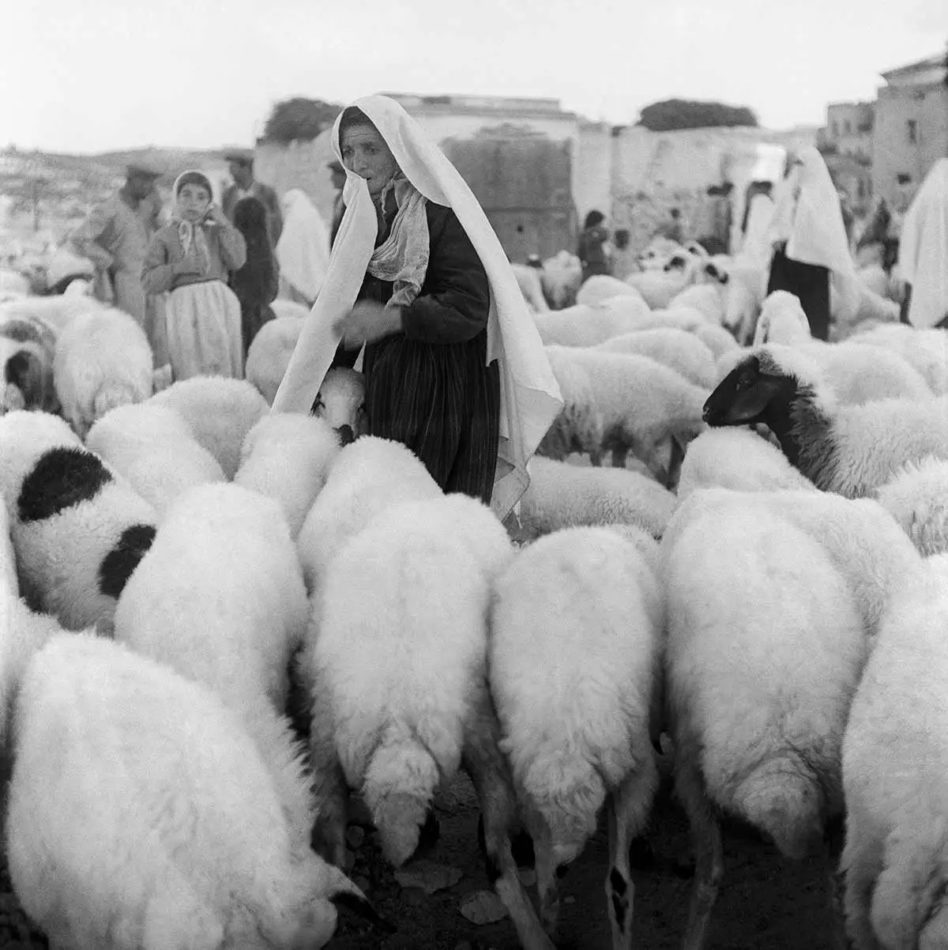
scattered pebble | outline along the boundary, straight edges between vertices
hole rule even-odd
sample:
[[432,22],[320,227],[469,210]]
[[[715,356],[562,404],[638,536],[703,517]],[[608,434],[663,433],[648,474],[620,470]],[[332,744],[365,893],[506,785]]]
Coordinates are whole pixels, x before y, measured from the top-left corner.
[[521,883],[524,887],[533,887],[536,883],[536,874],[534,870],[527,868],[518,868],[518,876]]
[[460,912],[464,918],[478,926],[497,922],[506,917],[508,912],[500,898],[493,891],[483,890],[468,895],[460,904]]
[[350,824],[346,832],[346,841],[350,848],[356,850],[362,846],[365,838],[365,829],[355,824]]
[[463,873],[460,869],[428,860],[421,859],[395,871],[394,876],[397,882],[404,888],[418,888],[428,895],[433,894],[440,890],[452,887],[460,881]]

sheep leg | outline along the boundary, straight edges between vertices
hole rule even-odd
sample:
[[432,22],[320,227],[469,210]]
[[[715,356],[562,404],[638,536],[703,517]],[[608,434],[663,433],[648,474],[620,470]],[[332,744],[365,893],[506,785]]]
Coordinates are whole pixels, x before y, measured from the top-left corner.
[[874,835],[863,835],[860,828],[853,824],[847,831],[848,838],[845,859],[845,916],[847,932],[852,945],[862,950],[879,950],[880,945],[875,936],[871,922],[871,902],[876,882],[883,867],[883,853],[879,842]]
[[628,450],[628,446],[624,445],[615,445],[612,450],[612,466],[616,468],[626,468]]
[[683,950],[701,950],[705,947],[711,912],[716,901],[723,872],[723,857],[720,825],[706,794],[703,781],[694,758],[680,752],[676,762],[675,788],[688,818],[695,852],[696,869],[686,931],[682,944]]
[[499,749],[500,728],[485,681],[481,686],[466,727],[462,765],[472,780],[483,814],[484,838],[488,877],[508,911],[522,946],[527,950],[554,950],[554,946],[545,933],[519,878],[511,850],[510,833],[516,818],[516,803],[506,762]]
[[843,877],[839,867],[844,837],[842,819],[831,822],[827,832],[824,850],[826,861],[826,892],[828,908],[832,918],[832,929],[830,935],[830,945],[833,950],[846,950],[849,945],[845,929],[845,922],[843,888]]
[[605,887],[613,950],[631,950],[634,888],[629,861],[630,846],[633,839],[645,826],[658,781],[657,771],[653,758],[649,755],[638,768],[628,775],[610,797],[608,809],[610,853],[610,868],[606,878]]
[[665,487],[673,491],[677,485],[679,480],[681,467],[684,459],[685,451],[680,441],[676,436],[672,436],[670,446],[669,462],[664,483]]
[[540,905],[540,919],[547,934],[553,939],[557,930],[559,911],[559,897],[557,871],[552,844],[552,836],[548,824],[537,812],[528,817],[527,823],[534,845],[536,882]]
[[345,839],[347,815],[348,786],[335,748],[331,710],[319,700],[320,691],[314,690],[314,701],[310,732],[310,751],[314,793],[317,816],[313,832],[313,848],[323,859],[345,870],[346,844]]

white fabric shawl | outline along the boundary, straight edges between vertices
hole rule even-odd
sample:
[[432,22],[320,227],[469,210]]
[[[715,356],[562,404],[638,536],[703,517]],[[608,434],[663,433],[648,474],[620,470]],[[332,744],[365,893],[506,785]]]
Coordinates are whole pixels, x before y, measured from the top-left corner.
[[908,210],[903,221],[899,248],[898,265],[902,276],[912,287],[908,318],[912,325],[921,328],[930,328],[943,319],[948,311],[948,158],[940,158],[931,168]]
[[[498,461],[491,505],[501,519],[511,512],[530,482],[525,465],[562,407],[562,398],[536,328],[506,256],[480,205],[456,169],[396,101],[376,94],[353,102],[372,122],[390,148],[401,171],[428,200],[452,208],[482,262],[489,281],[491,298],[487,332],[487,360],[499,362],[501,403]],[[365,180],[348,170],[344,194],[346,211],[338,230],[325,283],[304,327],[272,406],[274,411],[309,411],[340,340],[332,324],[349,311],[355,301],[373,253],[378,224],[374,207]],[[339,138],[340,114],[333,129],[332,147],[341,161]]]
[[[797,153],[800,164],[793,169],[782,187],[778,187],[778,195],[769,230],[770,241],[786,241],[786,256],[799,262],[827,267],[831,272],[841,318],[852,318],[858,306],[858,287],[855,269],[842,218],[838,193],[823,159],[815,147],[806,146]],[[799,198],[793,198],[798,186]]]
[[310,301],[315,300],[321,288],[329,266],[330,246],[329,230],[320,214],[306,194],[300,189],[289,189],[281,201],[284,214],[283,228],[275,249],[281,275],[304,297]]

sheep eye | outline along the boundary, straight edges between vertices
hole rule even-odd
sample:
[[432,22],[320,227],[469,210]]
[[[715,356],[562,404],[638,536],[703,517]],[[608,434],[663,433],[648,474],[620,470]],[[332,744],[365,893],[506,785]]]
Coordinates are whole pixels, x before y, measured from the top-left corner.
[[322,398],[318,395],[313,407],[313,411],[315,412],[325,408],[325,404]]

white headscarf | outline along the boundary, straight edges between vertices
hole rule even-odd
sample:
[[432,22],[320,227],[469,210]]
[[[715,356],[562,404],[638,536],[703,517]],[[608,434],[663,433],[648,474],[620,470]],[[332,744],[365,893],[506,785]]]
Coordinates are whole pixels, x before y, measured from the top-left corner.
[[330,252],[330,242],[329,231],[321,216],[307,195],[300,189],[295,188],[287,191],[281,200],[284,216],[283,228],[275,249],[281,275],[304,297],[309,301],[315,300],[321,288],[328,269]]
[[[853,315],[858,305],[858,289],[853,261],[842,218],[838,193],[823,159],[815,147],[806,146],[797,153],[799,164],[795,165],[783,186],[778,188],[777,200],[769,230],[769,241],[786,241],[786,256],[799,262],[826,267],[832,272],[833,284],[838,295],[840,315],[845,320]],[[799,189],[799,197],[793,197]]]
[[[398,103],[385,96],[369,96],[352,103],[370,119],[392,152],[399,169],[426,199],[451,208],[471,241],[488,276],[491,300],[487,331],[487,361],[499,362],[501,399],[500,438],[492,507],[501,519],[511,511],[530,482],[525,465],[562,407],[562,399],[536,328],[506,256],[480,205],[456,169]],[[348,169],[344,195],[346,210],[337,234],[325,283],[302,332],[272,406],[274,411],[308,411],[340,342],[332,324],[349,312],[356,299],[373,253],[378,224],[374,206],[365,181]],[[333,127],[332,144],[335,155],[341,160],[339,137],[341,113]]]
[[898,265],[902,276],[912,287],[908,313],[909,322],[916,327],[929,328],[941,321],[948,312],[948,158],[939,158],[931,168],[904,217],[899,248]]

